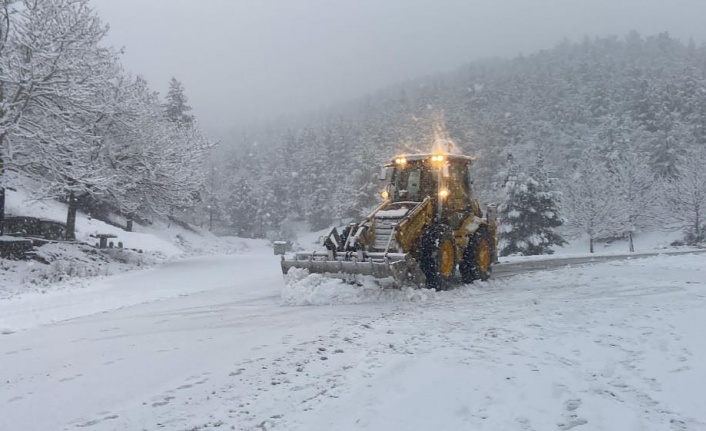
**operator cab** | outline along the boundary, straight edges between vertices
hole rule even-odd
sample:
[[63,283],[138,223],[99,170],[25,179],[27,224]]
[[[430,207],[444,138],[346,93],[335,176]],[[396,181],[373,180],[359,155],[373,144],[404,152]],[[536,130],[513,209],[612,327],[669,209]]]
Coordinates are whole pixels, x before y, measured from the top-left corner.
[[445,154],[414,154],[395,157],[391,162],[385,166],[381,179],[387,180],[387,185],[382,193],[383,198],[390,201],[387,210],[400,209],[412,210],[409,204],[421,202],[429,197],[443,220],[453,228],[457,228],[470,213],[479,217],[483,216],[480,207],[472,192],[470,172],[469,168],[474,159],[468,156]]
[[474,159],[467,156],[444,154],[416,154],[395,157],[389,164],[385,165],[381,179],[389,181],[382,196],[393,202],[422,202],[426,197],[435,198],[440,197],[444,198],[448,197],[454,200],[470,201],[472,197],[471,190],[471,183],[469,167]]
[[430,169],[423,160],[419,160],[406,162],[404,165],[397,165],[394,169],[390,184],[390,197],[393,202],[421,202],[428,196],[435,196],[438,188],[438,173]]

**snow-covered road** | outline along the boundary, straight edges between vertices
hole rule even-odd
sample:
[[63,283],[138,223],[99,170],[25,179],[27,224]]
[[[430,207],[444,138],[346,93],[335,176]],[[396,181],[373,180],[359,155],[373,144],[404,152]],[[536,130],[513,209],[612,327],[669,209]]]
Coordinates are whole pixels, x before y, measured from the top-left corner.
[[201,430],[222,429],[249,430],[547,430],[555,429],[608,430],[706,430],[706,336],[706,256],[665,256],[524,275],[439,293],[373,292],[354,294],[331,296],[336,280],[316,286],[299,283],[287,288],[287,304],[306,296],[306,302],[360,302],[354,305],[283,306],[280,296],[283,284],[276,257],[257,252],[227,257],[200,258],[100,281],[94,286],[77,292],[24,298],[0,303],[0,371],[0,430]]

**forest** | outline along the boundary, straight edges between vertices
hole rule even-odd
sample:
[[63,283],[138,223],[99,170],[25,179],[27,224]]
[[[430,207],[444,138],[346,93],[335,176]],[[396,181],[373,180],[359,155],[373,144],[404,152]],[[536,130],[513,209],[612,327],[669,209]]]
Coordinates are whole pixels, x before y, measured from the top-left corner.
[[292,239],[296,225],[318,230],[361,216],[379,201],[380,185],[375,178],[380,166],[399,153],[430,151],[435,124],[442,118],[445,129],[463,151],[475,157],[474,190],[482,202],[500,204],[504,254],[550,253],[570,235],[586,235],[592,240],[629,237],[649,229],[681,230],[687,244],[705,242],[706,164],[706,46],[678,40],[665,33],[644,37],[635,32],[622,37],[587,38],[579,42],[563,41],[551,49],[509,59],[479,59],[451,72],[410,80],[349,101],[239,129],[217,145],[200,129],[188,103],[187,89],[174,77],[164,98],[150,88],[147,82],[122,70],[119,50],[104,45],[107,28],[85,0],[0,1],[0,9],[0,214],[4,214],[4,189],[29,185],[35,199],[56,199],[68,202],[67,233],[71,238],[77,209],[102,219],[119,213],[129,225],[161,217],[193,223],[221,234],[274,239]]
[[[466,153],[475,156],[475,193],[484,201],[503,205],[505,240],[519,241],[518,253],[546,252],[561,240],[530,226],[537,223],[549,226],[548,232],[561,225],[564,234],[584,234],[593,239],[630,236],[646,229],[681,229],[688,243],[704,242],[703,210],[706,179],[702,167],[706,160],[706,47],[678,40],[665,33],[646,37],[633,32],[623,37],[587,38],[579,42],[563,41],[552,49],[510,59],[480,59],[448,73],[413,80],[316,112],[254,126],[225,141],[207,172],[205,201],[216,226],[245,237],[286,236],[293,221],[305,221],[315,230],[359,216],[379,200],[378,167],[400,152],[427,152],[432,144],[434,119],[442,115],[449,134]],[[513,239],[512,228],[530,230]],[[527,198],[527,193],[538,195],[540,199]],[[530,220],[517,219],[523,212]]]

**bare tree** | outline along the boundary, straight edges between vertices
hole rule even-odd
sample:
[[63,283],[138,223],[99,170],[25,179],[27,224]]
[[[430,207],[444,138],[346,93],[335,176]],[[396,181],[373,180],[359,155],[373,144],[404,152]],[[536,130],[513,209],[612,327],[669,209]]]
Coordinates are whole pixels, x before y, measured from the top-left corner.
[[13,176],[29,176],[41,185],[34,193],[39,198],[60,198],[68,200],[67,237],[74,238],[77,198],[87,195],[100,199],[112,198],[120,209],[129,216],[138,212],[166,214],[174,207],[189,208],[199,199],[203,184],[203,160],[212,143],[205,138],[189,114],[182,85],[173,79],[169,102],[177,107],[180,115],[178,122],[170,118],[157,94],[149,90],[144,80],[127,77],[121,69],[117,52],[102,43],[107,29],[89,6],[89,0],[0,0],[0,235],[3,223],[4,187]]
[[565,207],[567,211],[567,225],[578,233],[586,233],[589,237],[589,250],[593,254],[595,239],[615,232],[614,218],[619,207],[610,173],[594,152],[589,150],[584,152],[578,161],[565,187]]
[[[116,55],[112,50],[100,45],[107,30],[89,6],[89,0],[0,0],[0,149],[0,233],[2,233],[4,192],[9,173],[31,174],[49,185],[42,191],[51,196],[60,183],[72,203],[76,192],[98,182],[93,172],[94,167],[90,145],[95,142],[95,125],[102,117],[102,107],[94,96],[105,86],[109,79],[103,72],[115,67]],[[71,209],[67,217],[69,236],[73,235]]]
[[110,194],[128,219],[135,213],[167,215],[173,207],[188,208],[195,204],[203,187],[205,170],[203,166],[207,153],[213,145],[194,123],[186,124],[169,121],[156,94],[149,89],[143,79],[138,79],[125,86],[125,114],[121,124],[110,133],[108,152],[109,163],[119,185],[110,190]]
[[616,226],[616,232],[620,234],[627,234],[629,242],[629,251],[634,252],[633,236],[638,229],[646,227],[654,220],[655,204],[655,198],[654,187],[655,181],[649,165],[649,159],[643,154],[632,151],[626,151],[612,161],[612,189],[618,200],[618,205],[613,222]]

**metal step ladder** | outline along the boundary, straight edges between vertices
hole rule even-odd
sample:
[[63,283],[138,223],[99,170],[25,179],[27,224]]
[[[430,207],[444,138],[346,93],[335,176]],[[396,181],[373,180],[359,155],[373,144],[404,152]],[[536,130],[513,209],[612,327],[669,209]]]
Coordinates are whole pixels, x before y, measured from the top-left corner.
[[375,219],[374,230],[375,236],[374,247],[375,251],[388,252],[399,252],[398,245],[395,240],[395,235],[396,229],[402,217],[392,218],[384,217],[386,218],[376,217]]

